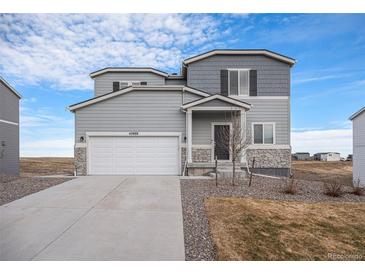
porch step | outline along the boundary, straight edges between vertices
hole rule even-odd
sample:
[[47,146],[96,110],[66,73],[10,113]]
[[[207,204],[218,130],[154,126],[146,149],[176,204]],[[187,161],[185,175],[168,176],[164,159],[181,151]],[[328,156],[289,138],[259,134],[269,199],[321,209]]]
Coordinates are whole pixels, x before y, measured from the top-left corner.
[[[233,172],[232,168],[230,169],[226,168],[228,169],[219,169],[217,170],[218,176],[218,178],[232,178],[233,176]],[[235,172],[236,178],[242,178],[246,177],[247,174],[246,170],[238,169],[236,167],[236,171]],[[213,172],[209,173],[210,177],[215,178],[216,174]]]

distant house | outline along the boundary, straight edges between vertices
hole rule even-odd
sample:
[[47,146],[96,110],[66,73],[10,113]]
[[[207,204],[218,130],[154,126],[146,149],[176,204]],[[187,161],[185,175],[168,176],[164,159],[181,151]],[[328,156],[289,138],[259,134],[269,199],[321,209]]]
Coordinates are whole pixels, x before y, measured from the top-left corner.
[[0,174],[5,173],[3,174],[19,175],[19,100],[21,97],[19,93],[12,87],[0,76]]
[[339,161],[341,160],[340,153],[334,152],[324,152],[322,153],[318,153],[314,154],[314,160],[323,161]]
[[353,164],[353,179],[356,183],[359,178],[361,186],[365,187],[365,107],[364,107],[351,116],[350,119],[353,123],[353,158],[352,156]]
[[311,159],[310,154],[311,153],[305,152],[298,152],[294,154],[293,153],[293,158],[296,160],[309,160]]

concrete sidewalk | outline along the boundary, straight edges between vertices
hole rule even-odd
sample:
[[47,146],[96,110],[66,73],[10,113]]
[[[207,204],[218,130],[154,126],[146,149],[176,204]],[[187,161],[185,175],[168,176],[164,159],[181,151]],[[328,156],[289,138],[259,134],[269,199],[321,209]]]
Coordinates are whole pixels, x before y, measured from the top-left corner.
[[180,188],[178,176],[137,176],[133,177],[111,176],[89,176],[75,179],[28,196],[0,207],[0,260],[185,260]]

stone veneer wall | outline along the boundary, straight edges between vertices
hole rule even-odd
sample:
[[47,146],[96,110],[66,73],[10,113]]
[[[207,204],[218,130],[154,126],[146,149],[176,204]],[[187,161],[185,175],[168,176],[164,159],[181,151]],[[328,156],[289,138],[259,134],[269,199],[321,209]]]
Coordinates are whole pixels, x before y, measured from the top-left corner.
[[87,171],[86,152],[86,147],[75,147],[74,152],[75,157],[74,158],[74,163],[77,177],[78,176],[83,175],[87,175]]
[[255,157],[255,167],[260,168],[288,168],[288,170],[291,166],[291,150],[289,149],[248,149],[247,152],[247,158],[250,166],[254,157]]
[[194,148],[193,146],[192,151],[192,158],[193,162],[200,162],[198,163],[207,162],[211,162],[211,149],[209,148]]

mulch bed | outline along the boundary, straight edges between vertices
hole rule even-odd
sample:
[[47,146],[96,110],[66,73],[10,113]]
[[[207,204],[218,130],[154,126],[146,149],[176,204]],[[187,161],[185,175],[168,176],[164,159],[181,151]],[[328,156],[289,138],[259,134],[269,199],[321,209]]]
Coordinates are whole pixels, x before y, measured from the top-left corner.
[[38,178],[36,177],[22,178],[11,176],[0,175],[0,205],[3,205],[15,200],[16,200],[28,195],[45,189],[62,183],[67,181],[71,179],[67,178]]
[[344,188],[345,192],[342,197],[331,197],[324,194],[323,187],[323,183],[319,182],[299,181],[298,193],[294,195],[286,194],[284,192],[286,181],[271,178],[255,177],[250,188],[247,181],[241,181],[238,186],[233,186],[227,181],[220,182],[217,188],[214,180],[181,180],[181,191],[182,201],[186,260],[213,260],[217,257],[210,234],[208,221],[205,213],[204,204],[204,199],[211,196],[222,197],[254,197],[260,199],[283,200],[289,200],[309,202],[365,202],[365,196],[358,196],[350,193],[353,188],[346,186]]

